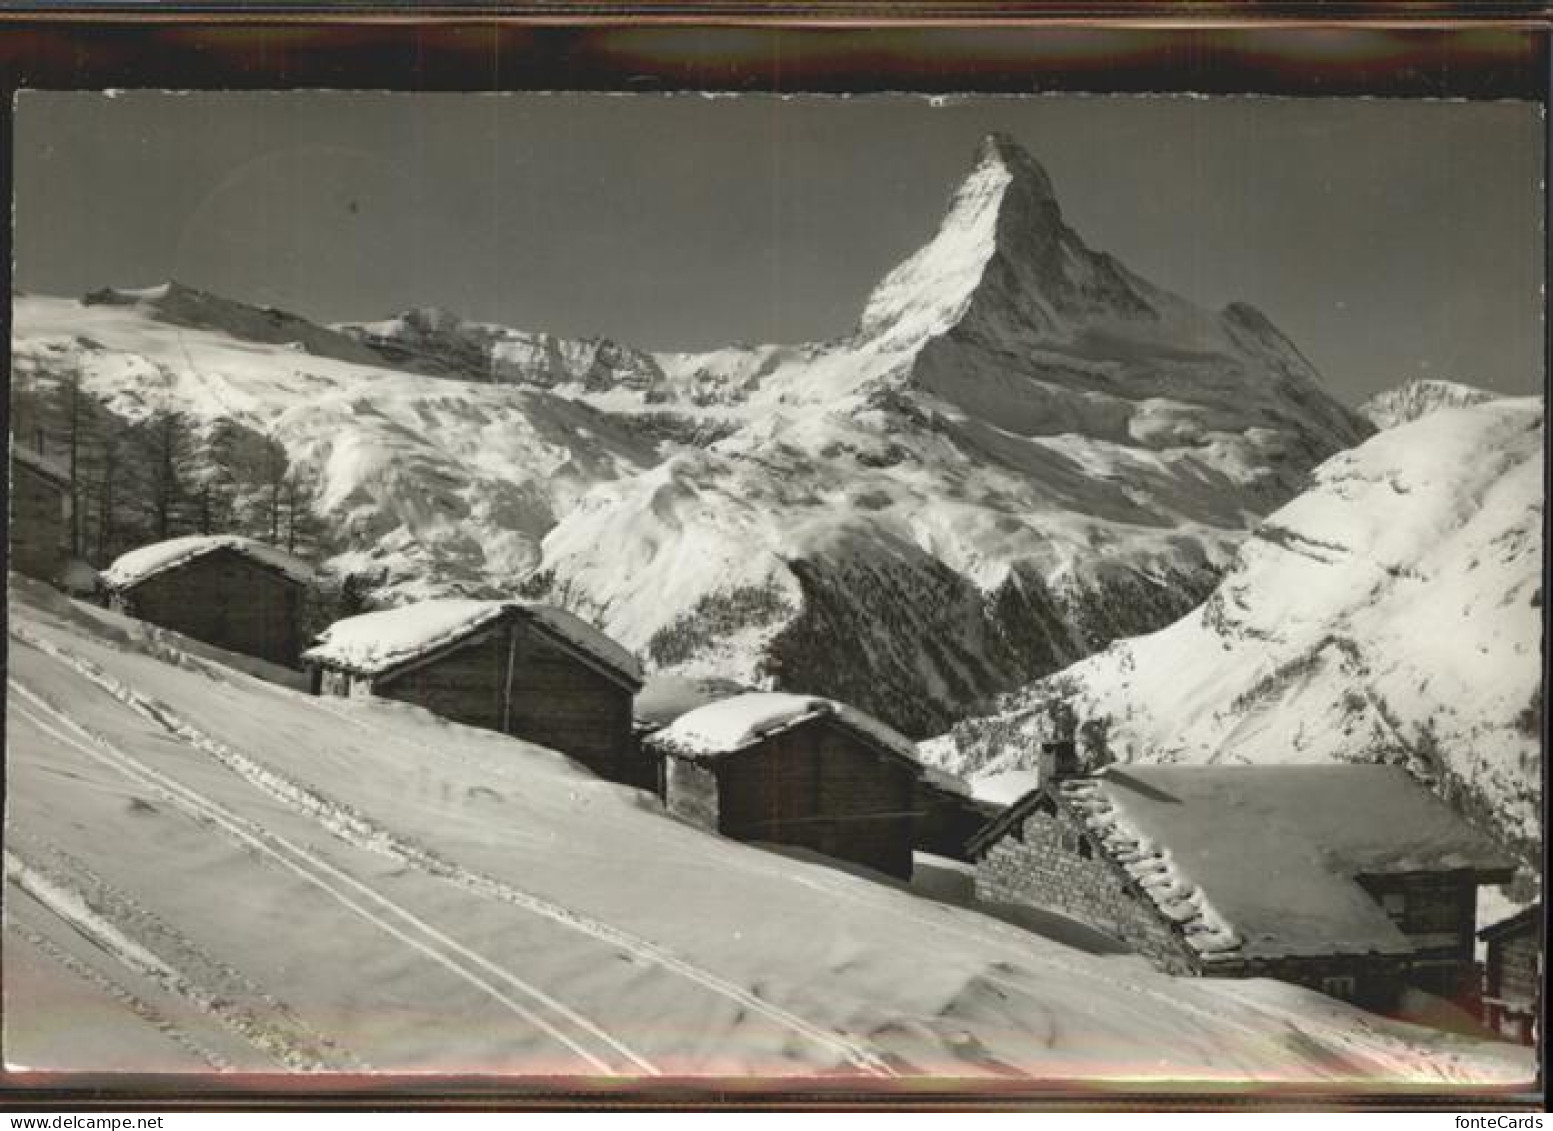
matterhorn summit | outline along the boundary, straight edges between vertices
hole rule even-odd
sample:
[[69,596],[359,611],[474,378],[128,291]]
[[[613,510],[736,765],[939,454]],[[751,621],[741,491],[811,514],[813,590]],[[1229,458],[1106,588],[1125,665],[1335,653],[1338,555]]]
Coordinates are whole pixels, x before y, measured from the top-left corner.
[[933,237],[874,288],[853,335],[839,342],[658,357],[671,382],[697,382],[703,402],[739,406],[738,426],[705,447],[681,450],[650,474],[600,486],[546,538],[540,576],[653,661],[697,675],[704,671],[846,699],[914,731],[1035,671],[1050,671],[1122,635],[1155,629],[1199,602],[1254,520],[1293,496],[1314,464],[1369,434],[1370,426],[1326,393],[1315,370],[1267,317],[1244,303],[1212,313],[1141,278],[1067,226],[1048,173],[1009,136],[985,137]]
[[935,238],[887,275],[868,300],[859,325],[863,334],[891,333],[922,337],[951,330],[980,306],[997,305],[1036,332],[1060,334],[1069,317],[1106,313],[1122,318],[1155,316],[1145,287],[1108,256],[1091,252],[1065,223],[1050,178],[1038,162],[1008,136],[994,132],[982,140],[970,175],[960,184]]

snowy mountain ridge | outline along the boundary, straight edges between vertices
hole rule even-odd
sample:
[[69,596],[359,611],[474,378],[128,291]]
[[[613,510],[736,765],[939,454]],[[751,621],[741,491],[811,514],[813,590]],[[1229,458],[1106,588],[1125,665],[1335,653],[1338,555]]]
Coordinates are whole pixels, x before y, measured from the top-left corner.
[[1441,408],[1386,431],[1318,467],[1311,488],[1257,525],[1208,601],[1160,632],[1123,641],[1002,700],[995,714],[964,721],[923,747],[926,759],[957,772],[983,774],[1030,768],[1039,741],[1072,727],[1092,762],[1252,762],[1386,761],[1406,764],[1532,860],[1541,845],[1541,643],[1544,410],[1542,398],[1504,398],[1464,408]]
[[127,414],[179,405],[209,424],[232,417],[268,432],[318,485],[318,507],[340,539],[330,566],[371,576],[378,599],[522,592],[565,604],[662,668],[851,701],[913,735],[935,732],[972,705],[1074,661],[1117,637],[1157,628],[1202,600],[1252,523],[1298,490],[1312,465],[1359,440],[1370,427],[1324,392],[1313,369],[1267,319],[1246,305],[1206,312],[1091,249],[1064,221],[1049,176],[1008,137],[984,140],[934,236],[879,283],[851,335],[830,342],[651,355],[601,339],[582,341],[464,321],[434,309],[292,337],[276,345],[270,317],[197,302],[144,293],[115,305],[18,298],[13,354],[24,380],[54,381],[74,366],[92,394]]

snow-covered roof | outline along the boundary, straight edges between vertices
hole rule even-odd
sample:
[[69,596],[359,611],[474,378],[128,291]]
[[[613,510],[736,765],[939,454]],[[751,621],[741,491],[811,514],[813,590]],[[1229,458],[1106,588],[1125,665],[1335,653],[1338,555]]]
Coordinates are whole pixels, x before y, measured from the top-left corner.
[[686,713],[713,702],[745,693],[748,689],[733,680],[714,677],[697,678],[674,673],[659,673],[646,681],[634,699],[633,718],[639,727],[656,730],[668,725]]
[[68,467],[46,456],[39,451],[23,444],[13,444],[11,451],[13,461],[63,485],[69,485],[71,478]]
[[[1134,878],[1162,915],[1180,925],[1186,941],[1205,962],[1337,954],[1406,954],[1412,946],[1355,877],[1466,869],[1485,875],[1509,871],[1510,864],[1499,849],[1399,767],[1371,765],[1161,766],[1128,765],[1054,783],[1054,793],[1083,823],[1113,861]],[[1005,829],[1028,807],[1021,802],[998,823]]]
[[216,551],[229,550],[279,572],[302,584],[309,584],[315,576],[312,568],[300,558],[267,544],[239,535],[224,534],[220,535],[189,535],[143,546],[122,555],[102,574],[102,579],[108,587],[121,589],[137,585],[165,571],[179,567]]
[[648,740],[665,750],[692,758],[714,758],[742,751],[768,738],[821,716],[892,754],[919,766],[913,742],[878,720],[844,704],[825,698],[777,692],[753,692],[705,705],[686,714]]
[[977,800],[1004,806],[1011,805],[1037,788],[1040,783],[1040,776],[1037,770],[1013,770],[981,777],[972,778],[969,782],[972,796]]
[[1541,902],[1531,904],[1509,916],[1482,928],[1478,933],[1478,938],[1486,940],[1496,940],[1506,936],[1540,928],[1542,924],[1543,914]]
[[636,659],[618,643],[571,613],[550,606],[514,601],[496,601],[448,598],[430,600],[338,620],[322,633],[316,645],[303,654],[305,659],[369,675],[380,675],[457,642],[497,620],[510,616],[525,619],[610,671],[639,684],[642,672]]
[[925,783],[945,792],[968,798],[972,797],[972,790],[966,780],[952,773],[936,767],[923,766],[923,778]]

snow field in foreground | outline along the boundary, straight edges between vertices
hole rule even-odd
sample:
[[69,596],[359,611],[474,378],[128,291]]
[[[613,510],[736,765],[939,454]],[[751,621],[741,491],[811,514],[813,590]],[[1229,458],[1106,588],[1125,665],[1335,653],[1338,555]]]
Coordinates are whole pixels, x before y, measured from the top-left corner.
[[17,580],[11,590],[5,1002],[6,1049],[14,1067],[156,1071],[485,1072],[538,1076],[748,1075],[887,1081],[895,1077],[1345,1082],[1479,1087],[1524,1085],[1534,1072],[1530,1051],[1391,1023],[1290,987],[1168,979],[1129,956],[1102,957],[836,869],[711,837],[665,818],[652,797],[596,780],[558,754],[389,703],[315,700],[181,650],[176,638]]

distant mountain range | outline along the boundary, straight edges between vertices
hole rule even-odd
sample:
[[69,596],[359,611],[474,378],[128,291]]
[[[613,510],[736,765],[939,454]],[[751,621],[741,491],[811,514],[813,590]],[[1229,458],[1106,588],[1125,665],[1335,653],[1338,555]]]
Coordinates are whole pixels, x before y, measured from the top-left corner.
[[1006,136],[984,139],[936,234],[875,287],[853,332],[836,341],[668,355],[473,322],[427,307],[381,322],[329,327],[178,286],[96,293],[85,301],[17,297],[13,353],[19,382],[47,388],[74,372],[97,403],[131,421],[176,408],[207,430],[226,420],[271,436],[315,485],[331,568],[358,573],[383,602],[445,592],[524,593],[556,600],[591,618],[657,667],[842,697],[917,735],[939,732],[971,708],[1077,661],[1115,639],[1157,629],[1195,608],[1213,589],[1251,527],[1302,489],[1313,466],[1369,436],[1372,424],[1331,397],[1302,353],[1261,313],[1242,303],[1204,311],[1094,250],[1066,223],[1048,174]]

